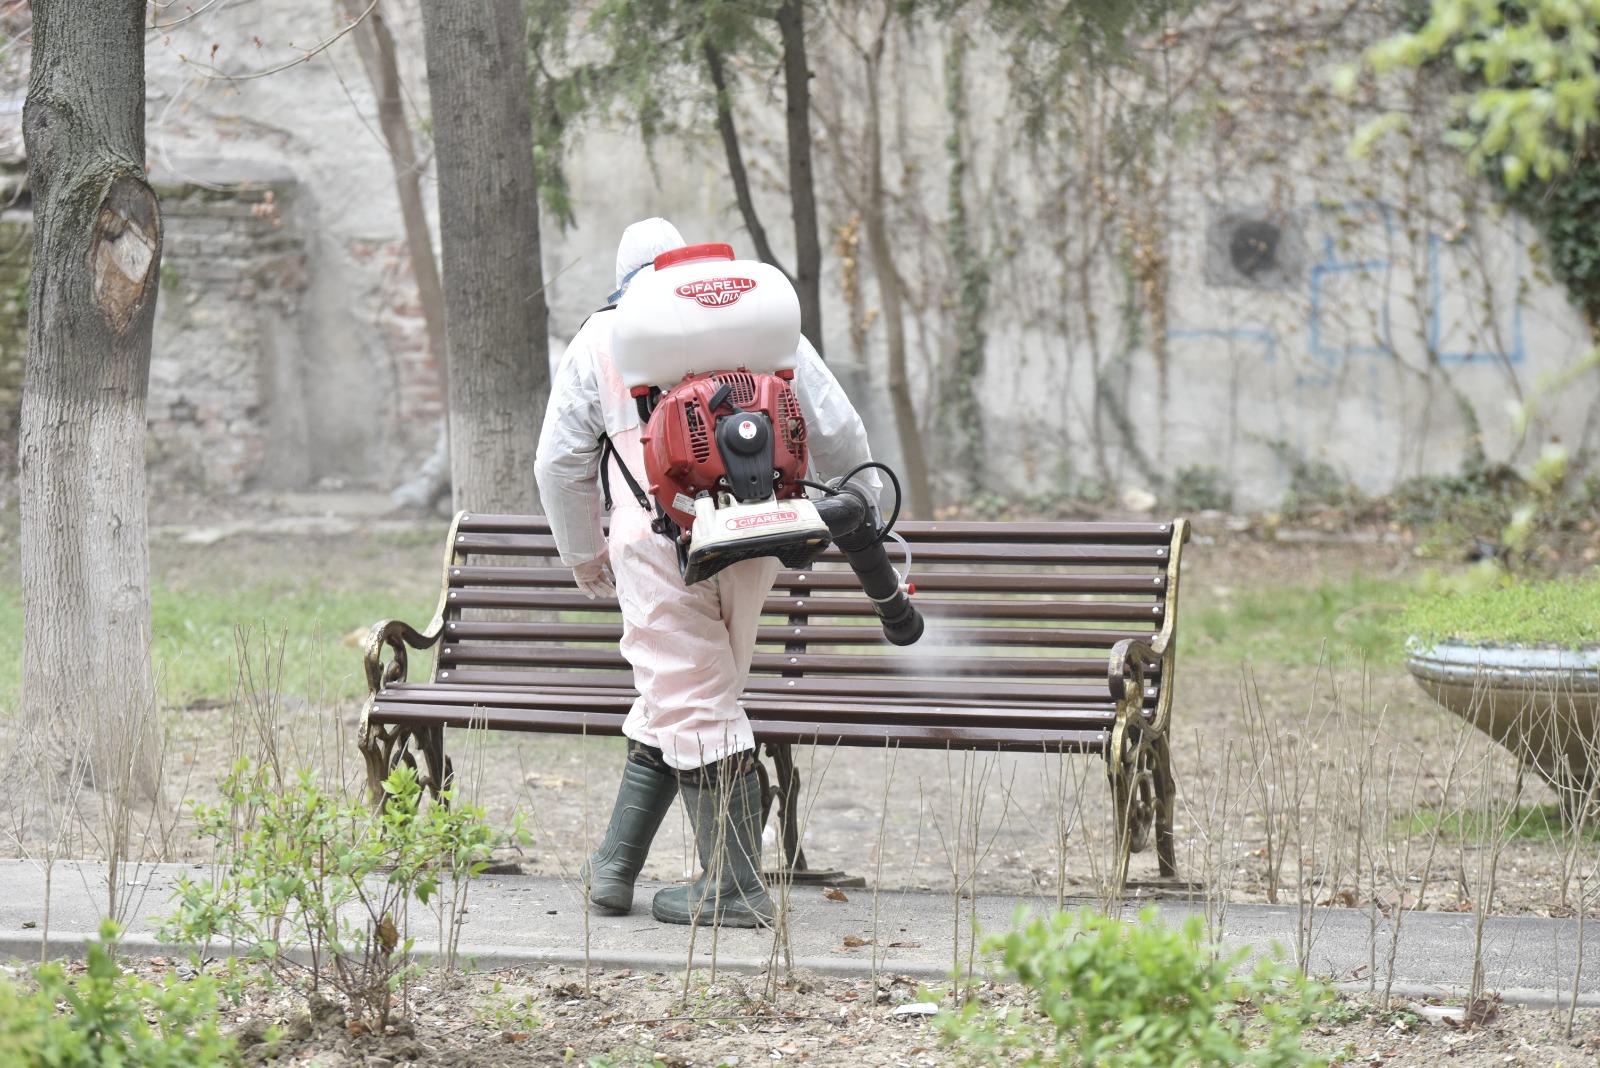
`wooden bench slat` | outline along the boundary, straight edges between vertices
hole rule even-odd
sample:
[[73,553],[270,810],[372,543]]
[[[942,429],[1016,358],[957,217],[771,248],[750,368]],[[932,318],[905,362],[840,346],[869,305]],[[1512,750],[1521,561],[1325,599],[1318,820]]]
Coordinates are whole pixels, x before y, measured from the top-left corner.
[[[993,563],[1014,566],[1020,563],[1101,565],[1138,564],[1165,566],[1168,548],[1164,540],[1147,544],[1091,544],[1009,541],[991,546],[966,542],[935,542],[918,545],[914,554],[919,561]],[[458,531],[454,545],[455,551],[505,556],[556,556],[554,538],[550,535],[491,532],[477,533]]]
[[[985,646],[1044,645],[1067,649],[1106,648],[1127,637],[1153,638],[1155,633],[1132,630],[1083,630],[1063,627],[961,626],[942,626],[936,636],[925,638],[919,649],[979,645]],[[621,638],[622,622],[534,622],[471,620],[446,623],[446,636],[455,640],[465,639],[519,641],[615,642]],[[882,640],[875,622],[864,620],[859,624],[827,625],[803,623],[762,625],[758,630],[758,644],[875,644]]]
[[[1022,592],[1046,594],[1090,594],[1103,593],[1158,597],[1165,594],[1166,574],[1101,574],[1046,572],[1021,573],[929,572],[915,570],[911,578],[919,590],[927,592]],[[464,564],[450,567],[449,578],[451,588],[484,587],[572,589],[575,585],[571,569],[559,566],[485,566]],[[849,570],[780,571],[773,588],[789,591],[805,588],[860,594],[860,582]]]
[[[889,728],[881,724],[840,721],[785,721],[764,719],[752,709],[751,726],[758,742],[781,742],[806,745],[896,745],[909,748],[972,748],[1041,752],[1103,752],[1110,730],[1075,727],[1033,729],[955,724],[898,723]],[[379,702],[382,711],[374,710],[372,721],[381,723],[427,725],[606,736],[620,735],[625,713],[590,712],[579,715],[537,708],[443,708],[439,705]]]
[[[1078,538],[1089,540],[1138,540],[1154,542],[1169,542],[1173,532],[1171,522],[1113,522],[1089,521],[1011,522],[1001,524],[990,522],[917,521],[908,519],[896,523],[896,530],[909,538],[924,542],[965,541],[1001,544],[1017,540],[1030,541]],[[461,518],[458,530],[469,533],[512,533],[549,534],[550,528],[546,516],[467,514]]]
[[[1063,706],[1110,703],[1109,688],[1104,683],[1094,684],[996,680],[986,683],[979,692],[961,692],[959,679],[943,680],[924,677],[912,679],[808,678],[752,677],[747,685],[745,698],[779,695],[788,698],[850,697],[884,699],[906,695],[923,701],[951,698],[979,699],[988,698],[1026,699]],[[620,692],[624,673],[478,671],[462,670],[443,673],[437,683],[394,687],[384,693],[408,693],[407,700],[422,701],[437,700],[443,704],[480,700],[536,705],[546,684],[578,690]]]
[[[1061,657],[940,656],[930,670],[928,657],[875,652],[855,655],[806,652],[758,653],[751,659],[753,672],[803,672],[809,678],[813,673],[896,675],[1063,677],[1105,677],[1105,658]],[[456,668],[465,665],[537,666],[587,668],[622,668],[628,665],[617,647],[504,645],[455,643],[440,648],[439,667]]]
[[[899,699],[980,700],[999,698],[1034,701],[1055,706],[1071,703],[1064,693],[1066,687],[1060,683],[995,679],[984,686],[980,694],[960,691],[960,680],[912,679],[875,680],[856,678],[836,678],[753,676],[748,681],[744,698],[780,695],[787,699],[821,697],[872,697],[883,700]],[[576,693],[624,694],[631,701],[636,696],[630,672],[529,672],[464,670],[449,672],[449,678],[432,683],[396,683],[383,693],[440,693],[444,702],[456,699],[449,695],[459,692],[490,692],[559,689]],[[1089,692],[1094,702],[1109,701],[1109,687],[1078,687],[1079,692]]]
[[[886,708],[873,704],[820,702],[788,716],[786,708],[758,703],[749,708],[750,724],[758,724],[757,734],[788,730],[808,734],[821,723],[831,727],[865,727],[882,732],[933,726],[944,731],[978,731],[1036,735],[1041,731],[1108,731],[1116,719],[1113,708],[1061,708],[1018,712],[1012,707],[947,707],[943,705],[908,705]],[[620,734],[627,711],[613,711],[601,700],[555,694],[546,703],[476,702],[447,703],[436,700],[378,699],[370,713],[372,723],[409,723],[423,719],[452,726],[481,726],[492,730],[495,719],[537,716],[552,729],[570,734]]]
[[[919,597],[913,602],[927,619],[979,619],[1054,620],[1085,623],[1151,621],[1159,623],[1165,613],[1163,603],[1083,601],[1042,598],[1036,600],[1006,599],[934,599]],[[526,589],[473,588],[447,591],[448,604],[459,609],[477,608],[578,611],[583,612],[616,611],[614,600],[589,599],[585,594]],[[808,594],[800,597],[772,596],[764,602],[763,615],[875,616],[871,602],[859,595],[853,597]]]
[[[748,694],[744,700],[749,716],[771,722],[805,721],[832,722],[880,721],[897,725],[904,721],[936,719],[947,723],[995,723],[1018,727],[1102,727],[1114,721],[1115,709],[1109,702],[1026,704],[975,697],[963,702],[948,702],[933,694],[895,705],[849,695],[809,698],[803,707],[796,707],[778,694]],[[615,711],[619,703],[632,704],[630,694],[530,693],[514,690],[458,689],[435,686],[385,692],[373,703],[376,718],[384,722],[395,705],[472,709],[542,709],[574,715]]]

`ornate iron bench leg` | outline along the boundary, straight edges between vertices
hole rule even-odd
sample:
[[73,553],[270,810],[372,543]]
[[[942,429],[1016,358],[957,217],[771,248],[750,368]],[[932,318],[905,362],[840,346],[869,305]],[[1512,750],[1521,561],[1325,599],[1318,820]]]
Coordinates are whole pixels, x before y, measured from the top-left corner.
[[808,866],[801,841],[801,830],[799,826],[800,778],[793,756],[793,745],[786,743],[767,743],[766,752],[774,764],[773,783],[771,789],[777,803],[779,822],[779,836],[783,852],[782,861],[768,867],[766,877],[770,879],[785,878],[795,885],[816,885],[856,887],[866,886],[864,877],[849,875],[839,869],[812,869]]
[[1155,825],[1155,843],[1160,875],[1164,879],[1176,879],[1178,873],[1175,856],[1174,819],[1175,795],[1175,779],[1173,774],[1169,738],[1164,731],[1155,742],[1155,778],[1154,782],[1156,798]]
[[1147,847],[1156,809],[1155,736],[1147,727],[1136,705],[1132,712],[1121,711],[1112,735],[1107,767],[1112,796],[1114,837],[1111,876],[1112,884],[1119,890],[1125,886],[1131,853],[1143,851]]
[[453,764],[444,751],[444,727],[440,725],[412,728],[395,725],[379,725],[366,728],[357,742],[365,762],[370,797],[374,806],[381,808],[385,800],[383,784],[393,770],[403,764],[412,767],[417,773],[419,784],[434,800],[438,800],[441,791],[449,788],[453,777]]

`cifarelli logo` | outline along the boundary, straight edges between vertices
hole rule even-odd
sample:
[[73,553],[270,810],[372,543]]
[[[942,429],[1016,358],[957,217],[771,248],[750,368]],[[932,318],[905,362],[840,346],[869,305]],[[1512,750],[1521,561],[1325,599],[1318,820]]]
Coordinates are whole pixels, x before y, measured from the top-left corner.
[[725,524],[726,529],[733,530],[741,530],[759,526],[786,523],[798,521],[799,517],[795,511],[786,509],[764,513],[735,517],[728,519]]
[[755,280],[742,277],[721,277],[704,279],[678,286],[674,291],[679,297],[690,299],[707,308],[727,307],[737,302],[745,294],[758,286]]

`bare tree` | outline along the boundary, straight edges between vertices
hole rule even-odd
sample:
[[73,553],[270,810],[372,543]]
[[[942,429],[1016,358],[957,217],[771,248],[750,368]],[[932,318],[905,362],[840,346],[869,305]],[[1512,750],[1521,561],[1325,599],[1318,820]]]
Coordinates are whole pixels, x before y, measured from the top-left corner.
[[[363,0],[341,0],[346,17],[358,23],[353,34],[364,70],[375,95],[380,129],[391,160],[404,229],[425,326],[429,349],[439,376],[448,412],[448,363],[444,315],[444,299],[420,182],[424,162],[419,159],[412,130],[405,114],[395,44],[381,5],[371,6]],[[444,420],[435,453],[412,478],[394,492],[398,503],[429,509],[449,488],[448,420]]]
[[31,70],[23,123],[35,217],[28,342],[19,433],[24,632],[24,714],[34,724],[75,724],[91,716],[89,770],[97,781],[114,782],[120,767],[147,794],[156,788],[155,753],[145,744],[128,745],[125,725],[145,718],[155,699],[148,643],[150,620],[144,447],[151,338],[160,271],[162,232],[158,200],[145,178],[144,0],[35,0]]
[[864,67],[866,123],[865,195],[862,200],[864,227],[869,256],[879,290],[887,336],[887,382],[904,468],[904,480],[909,514],[919,518],[931,518],[934,512],[929,470],[909,379],[904,311],[904,284],[897,269],[889,231],[889,197],[883,174],[883,118],[881,91],[884,51],[896,9],[894,0],[884,0],[869,37],[855,43]]
[[544,297],[523,16],[520,0],[422,0],[426,53],[437,162],[446,331],[449,353],[449,420],[455,507],[481,511],[534,512],[540,507],[532,475],[533,455],[549,389],[547,307]]

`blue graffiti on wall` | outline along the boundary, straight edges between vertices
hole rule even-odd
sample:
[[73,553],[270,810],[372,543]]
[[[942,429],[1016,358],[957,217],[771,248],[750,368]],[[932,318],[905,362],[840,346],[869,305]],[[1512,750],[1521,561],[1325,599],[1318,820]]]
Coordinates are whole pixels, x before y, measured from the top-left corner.
[[[1340,258],[1333,235],[1324,235],[1322,259],[1311,266],[1309,274],[1309,310],[1308,332],[1310,355],[1324,368],[1321,374],[1298,376],[1297,384],[1328,385],[1332,380],[1332,371],[1338,363],[1353,356],[1390,356],[1393,352],[1387,291],[1378,312],[1377,343],[1330,345],[1324,339],[1324,281],[1331,277],[1352,274],[1365,278],[1390,270],[1392,263],[1387,257],[1367,260],[1345,260]],[[1324,211],[1376,213],[1382,220],[1386,245],[1393,240],[1394,233],[1393,208],[1382,201],[1359,201],[1332,205],[1321,205]]]

